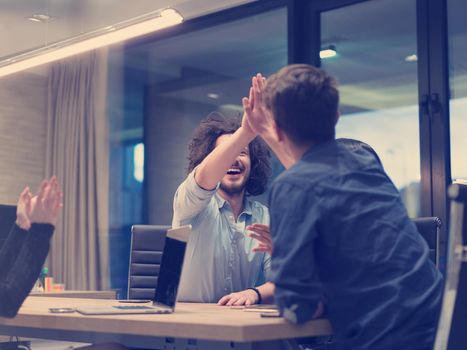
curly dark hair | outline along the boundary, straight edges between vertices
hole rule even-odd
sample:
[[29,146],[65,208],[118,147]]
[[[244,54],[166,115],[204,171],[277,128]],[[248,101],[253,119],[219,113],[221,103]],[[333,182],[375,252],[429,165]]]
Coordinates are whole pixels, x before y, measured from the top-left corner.
[[[189,162],[188,169],[188,174],[199,164],[203,161],[206,156],[215,148],[215,144],[218,137],[224,134],[233,134],[241,125],[241,118],[228,118],[217,112],[212,112],[203,120],[195,131],[193,138],[189,146],[189,154],[188,158]],[[259,138],[255,138],[249,145],[251,164],[250,176],[246,184],[246,190],[247,194],[255,196],[264,193],[266,189],[268,178],[271,173],[270,153],[268,148],[264,142]]]

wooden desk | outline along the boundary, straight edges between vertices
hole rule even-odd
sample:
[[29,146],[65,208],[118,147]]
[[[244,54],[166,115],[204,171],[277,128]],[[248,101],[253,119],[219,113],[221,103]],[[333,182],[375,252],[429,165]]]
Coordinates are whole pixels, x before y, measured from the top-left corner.
[[45,292],[31,292],[29,296],[48,297],[76,298],[97,299],[109,299],[116,300],[116,291],[75,291],[71,290],[71,291],[65,290],[67,291]]
[[271,350],[283,348],[280,340],[284,339],[309,336],[326,335],[331,333],[331,328],[327,320],[315,320],[300,326],[292,325],[279,318],[262,318],[256,313],[208,304],[177,303],[176,313],[164,315],[126,315],[84,316],[78,313],[64,314],[52,314],[48,312],[48,307],[69,307],[114,305],[116,301],[46,297],[32,297],[27,298],[16,319],[0,319],[0,334],[28,337],[94,343],[113,341],[134,347],[175,350],[180,349],[206,349],[227,350],[266,349]]

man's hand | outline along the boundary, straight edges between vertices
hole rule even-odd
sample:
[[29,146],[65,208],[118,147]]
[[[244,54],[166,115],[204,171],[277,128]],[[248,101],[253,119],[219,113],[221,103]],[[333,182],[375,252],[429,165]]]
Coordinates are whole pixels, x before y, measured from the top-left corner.
[[248,98],[243,98],[242,102],[245,114],[244,119],[254,133],[259,134],[265,141],[270,140],[275,140],[274,123],[272,116],[265,106],[263,100],[263,90],[267,80],[259,73],[254,77],[252,79],[252,86],[250,89],[250,93]]
[[234,306],[247,305],[252,305],[258,302],[258,296],[254,290],[248,289],[246,290],[229,294],[223,297],[218,301],[217,305]]
[[255,223],[246,227],[247,230],[252,231],[248,236],[255,239],[259,241],[259,245],[252,250],[255,252],[265,252],[271,255],[273,250],[272,239],[268,224],[267,225]]
[[[252,127],[252,126],[249,121],[249,117],[246,109],[244,107],[244,113],[242,117],[242,121],[241,126],[244,131],[248,133],[256,136],[258,133]],[[249,93],[249,97],[247,98],[243,98],[247,100],[250,111],[254,106],[254,102],[253,87],[250,87]],[[244,104],[242,99],[243,106],[245,107],[245,102]]]

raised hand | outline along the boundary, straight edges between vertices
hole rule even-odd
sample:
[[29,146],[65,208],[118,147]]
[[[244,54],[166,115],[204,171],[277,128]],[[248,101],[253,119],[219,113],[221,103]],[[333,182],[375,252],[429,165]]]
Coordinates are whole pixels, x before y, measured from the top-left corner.
[[57,178],[54,176],[49,180],[44,180],[41,184],[37,195],[31,199],[31,208],[28,214],[31,223],[48,223],[54,225],[56,224],[57,219],[60,208],[63,206],[62,201],[62,193],[60,190]]
[[[244,113],[242,119],[242,128],[246,131],[256,136],[258,133],[254,130],[253,129],[249,121],[249,117],[246,109],[242,99],[242,102],[244,106]],[[254,105],[253,87],[250,87],[249,93],[249,97],[247,98],[243,98],[248,101],[248,105],[250,109],[252,109]]]
[[255,252],[264,252],[272,254],[273,248],[271,233],[270,234],[269,226],[267,225],[255,223],[246,227],[247,230],[251,231],[248,236],[255,239],[259,241],[259,245],[252,250]]
[[266,141],[271,140],[275,140],[274,123],[271,113],[264,105],[263,96],[263,90],[267,80],[259,73],[252,78],[252,86],[250,90],[249,98],[243,97],[242,102],[245,114],[244,121],[249,125],[253,132],[260,135]]

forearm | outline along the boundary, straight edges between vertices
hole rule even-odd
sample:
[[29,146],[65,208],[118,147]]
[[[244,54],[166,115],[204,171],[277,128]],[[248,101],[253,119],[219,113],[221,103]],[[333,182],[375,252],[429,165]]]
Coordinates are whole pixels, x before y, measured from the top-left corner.
[[37,279],[43,264],[47,256],[49,248],[49,243],[53,230],[53,226],[49,224],[33,224],[24,241],[20,250],[15,252],[17,256],[12,265],[0,282],[0,315],[7,317],[14,317],[22,303],[29,293]]
[[27,234],[27,231],[21,229],[18,225],[14,224],[11,228],[8,236],[4,243],[0,252],[0,266],[2,267],[0,270],[0,281],[4,281],[7,275],[11,269],[15,262],[17,258]]
[[262,301],[262,303],[267,304],[275,303],[274,302],[274,293],[275,287],[273,283],[271,282],[267,282],[262,285],[257,287],[256,289],[260,292]]
[[215,188],[217,184],[223,177],[241,151],[243,149],[255,138],[254,134],[247,131],[241,126],[227,141],[220,144],[204,159],[196,169],[195,178],[196,181],[199,186],[207,190],[211,190]]

